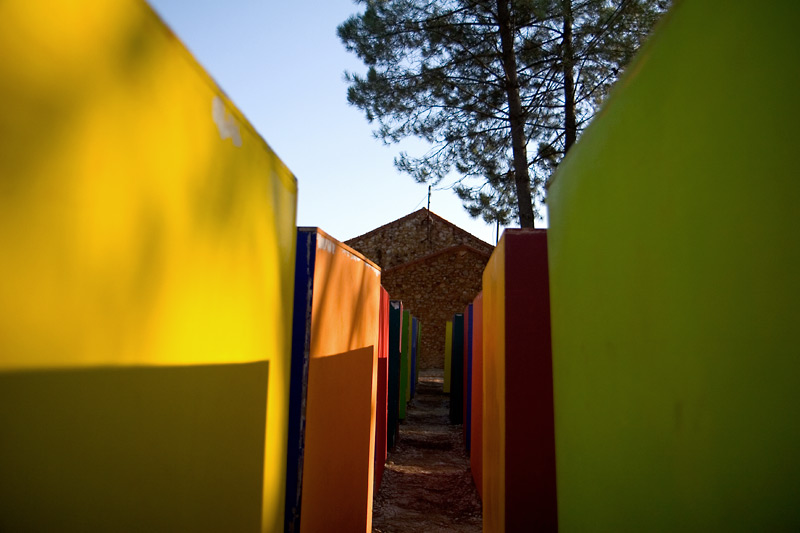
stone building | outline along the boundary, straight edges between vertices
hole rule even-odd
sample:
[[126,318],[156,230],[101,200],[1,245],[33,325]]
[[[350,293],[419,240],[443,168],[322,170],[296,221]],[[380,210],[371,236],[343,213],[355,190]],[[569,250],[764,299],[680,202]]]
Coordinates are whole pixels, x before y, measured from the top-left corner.
[[346,242],[350,246],[363,254],[382,268],[382,283],[392,298],[402,300],[404,305],[421,323],[419,358],[421,368],[442,368],[444,363],[445,323],[456,313],[462,312],[480,291],[482,274],[494,247],[426,209],[422,209]]

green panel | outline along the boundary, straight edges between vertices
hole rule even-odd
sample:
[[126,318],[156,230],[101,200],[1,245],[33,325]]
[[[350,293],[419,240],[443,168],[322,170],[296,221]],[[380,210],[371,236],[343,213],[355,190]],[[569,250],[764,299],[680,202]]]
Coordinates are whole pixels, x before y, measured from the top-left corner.
[[261,508],[266,428],[269,361],[248,364],[176,367],[102,368],[0,373],[0,531],[261,531]]
[[399,419],[404,420],[406,416],[406,408],[409,392],[409,378],[410,364],[409,360],[410,346],[411,314],[409,310],[403,310],[402,332],[401,345],[400,380],[399,397]]
[[560,531],[750,531],[800,530],[800,367],[796,332],[800,319],[800,183],[797,178],[798,70],[800,3],[786,0],[760,4],[720,1],[678,2],[619,84],[610,101],[561,166],[548,198],[559,515]]

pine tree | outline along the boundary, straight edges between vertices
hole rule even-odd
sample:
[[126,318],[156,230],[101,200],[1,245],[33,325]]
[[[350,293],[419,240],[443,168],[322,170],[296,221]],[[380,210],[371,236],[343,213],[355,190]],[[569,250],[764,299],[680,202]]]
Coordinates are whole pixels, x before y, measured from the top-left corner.
[[413,157],[403,151],[394,163],[418,182],[436,185],[448,179],[470,214],[491,222],[516,216],[522,227],[533,227],[536,201],[543,201],[547,180],[596,111],[612,85],[658,19],[668,7],[666,0],[355,0],[366,8],[338,27],[339,39],[369,67],[365,75],[347,73],[349,102],[364,111],[369,122],[377,122],[376,137],[389,144],[410,137],[422,138],[433,146],[425,155]]

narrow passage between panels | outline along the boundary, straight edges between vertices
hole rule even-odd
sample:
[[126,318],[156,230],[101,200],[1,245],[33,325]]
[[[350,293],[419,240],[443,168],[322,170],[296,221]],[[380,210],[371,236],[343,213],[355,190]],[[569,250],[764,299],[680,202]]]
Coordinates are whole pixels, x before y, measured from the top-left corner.
[[418,532],[449,532],[480,533],[482,526],[481,503],[473,481],[462,435],[462,425],[452,425],[449,420],[449,396],[443,392],[443,370],[439,369],[421,370],[415,396],[408,405],[407,418],[399,425],[399,437],[394,450],[389,451],[380,489],[375,495],[373,513],[373,533]]

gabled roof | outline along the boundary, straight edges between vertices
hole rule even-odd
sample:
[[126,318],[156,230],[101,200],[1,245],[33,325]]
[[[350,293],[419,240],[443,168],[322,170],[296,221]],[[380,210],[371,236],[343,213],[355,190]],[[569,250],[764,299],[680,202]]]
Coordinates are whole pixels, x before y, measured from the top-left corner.
[[405,216],[383,225],[366,233],[350,239],[346,242],[348,243],[380,233],[390,228],[400,225],[409,219],[427,217],[452,228],[461,234],[467,236],[493,248],[494,246],[479,238],[429,210],[424,207]]

